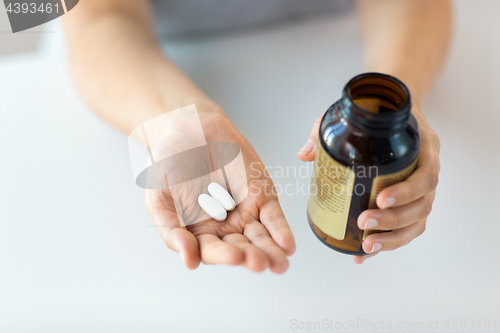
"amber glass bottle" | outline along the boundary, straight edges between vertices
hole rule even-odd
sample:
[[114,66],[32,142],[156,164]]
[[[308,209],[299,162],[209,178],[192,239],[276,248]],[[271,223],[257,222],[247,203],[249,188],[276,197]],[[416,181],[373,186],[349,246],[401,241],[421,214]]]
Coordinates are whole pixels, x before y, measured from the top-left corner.
[[391,76],[378,73],[367,73],[356,76],[348,82],[343,91],[342,98],[331,106],[324,115],[320,127],[313,173],[307,208],[308,221],[314,233],[325,245],[339,252],[355,255],[365,255],[361,245],[367,233],[357,227],[357,219],[361,212],[369,208],[377,208],[376,196],[383,188],[404,180],[413,172],[416,167],[420,144],[420,139],[417,121],[411,113],[411,103],[409,91],[402,82]]

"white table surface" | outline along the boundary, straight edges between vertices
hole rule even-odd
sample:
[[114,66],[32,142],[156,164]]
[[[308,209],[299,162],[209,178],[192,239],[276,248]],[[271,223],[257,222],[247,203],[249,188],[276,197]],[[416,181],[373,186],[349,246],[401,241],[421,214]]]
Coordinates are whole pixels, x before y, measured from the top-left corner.
[[[125,136],[94,115],[78,96],[69,74],[62,31],[58,23],[48,25],[39,52],[0,58],[0,265],[0,332],[272,332],[311,331],[294,327],[294,323],[333,321],[333,326],[343,324],[345,329],[323,329],[319,331],[384,331],[375,327],[390,323],[395,331],[416,332],[437,320],[441,331],[453,331],[444,327],[446,320],[489,321],[500,331],[499,202],[500,81],[500,2],[493,0],[458,1],[456,34],[447,65],[423,109],[442,141],[440,184],[426,232],[407,246],[375,257],[358,267],[350,257],[328,249],[313,236],[306,221],[306,194],[282,195],[280,201],[297,240],[297,253],[291,257],[291,267],[285,275],[255,274],[238,267],[203,266],[192,272],[182,267],[179,257],[165,247],[146,211],[143,190],[134,185]],[[172,41],[166,44],[167,53],[220,105],[254,146],[267,166],[303,166],[295,155],[307,136],[314,119],[338,98],[346,80],[361,71],[361,44],[355,15],[339,19],[327,18],[217,37]],[[282,178],[272,172],[277,184],[308,184],[308,177]],[[349,325],[368,321],[372,323],[373,330]],[[477,327],[467,332],[495,332]],[[399,322],[408,329],[395,330]]]

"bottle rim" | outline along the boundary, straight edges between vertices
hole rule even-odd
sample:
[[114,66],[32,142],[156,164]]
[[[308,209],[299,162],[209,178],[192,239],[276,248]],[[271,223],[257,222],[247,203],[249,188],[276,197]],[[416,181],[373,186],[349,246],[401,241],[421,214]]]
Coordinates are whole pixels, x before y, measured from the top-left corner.
[[[362,128],[374,130],[381,130],[396,129],[405,125],[409,120],[411,108],[411,98],[409,90],[404,83],[395,77],[387,74],[372,72],[358,75],[351,79],[344,87],[341,101],[344,107],[341,108],[345,118]],[[377,79],[381,82],[387,81],[388,85],[384,85],[384,88],[392,90],[395,94],[399,95],[405,102],[395,112],[385,113],[374,113],[366,110],[356,104],[351,91],[353,86],[361,80]],[[402,91],[398,92],[390,87],[391,84]]]

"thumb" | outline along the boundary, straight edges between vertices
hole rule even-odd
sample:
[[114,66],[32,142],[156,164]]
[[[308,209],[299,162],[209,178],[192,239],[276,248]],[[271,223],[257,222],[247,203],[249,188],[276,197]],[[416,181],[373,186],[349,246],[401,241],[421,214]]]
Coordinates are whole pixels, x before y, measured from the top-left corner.
[[315,157],[316,151],[316,144],[318,136],[319,128],[323,115],[317,118],[313,126],[310,134],[308,139],[304,145],[299,151],[297,155],[299,159],[306,162],[313,161]]

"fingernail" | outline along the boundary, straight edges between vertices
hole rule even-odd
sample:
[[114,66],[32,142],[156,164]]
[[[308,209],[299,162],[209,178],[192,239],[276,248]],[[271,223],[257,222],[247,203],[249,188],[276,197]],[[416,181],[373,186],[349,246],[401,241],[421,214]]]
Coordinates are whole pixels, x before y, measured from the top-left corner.
[[371,229],[375,228],[378,224],[378,222],[377,220],[372,218],[368,218],[365,222],[364,229]]
[[397,200],[393,197],[391,197],[387,198],[384,202],[384,207],[382,208],[387,208],[393,206],[396,201]]
[[180,255],[181,259],[185,265],[185,258],[183,253],[181,251]]
[[381,244],[376,242],[375,244],[374,242],[372,249],[369,253],[373,253],[379,251],[382,247],[382,245]]
[[299,153],[304,154],[309,154],[312,150],[314,146],[314,143],[311,141],[309,139],[299,151]]

